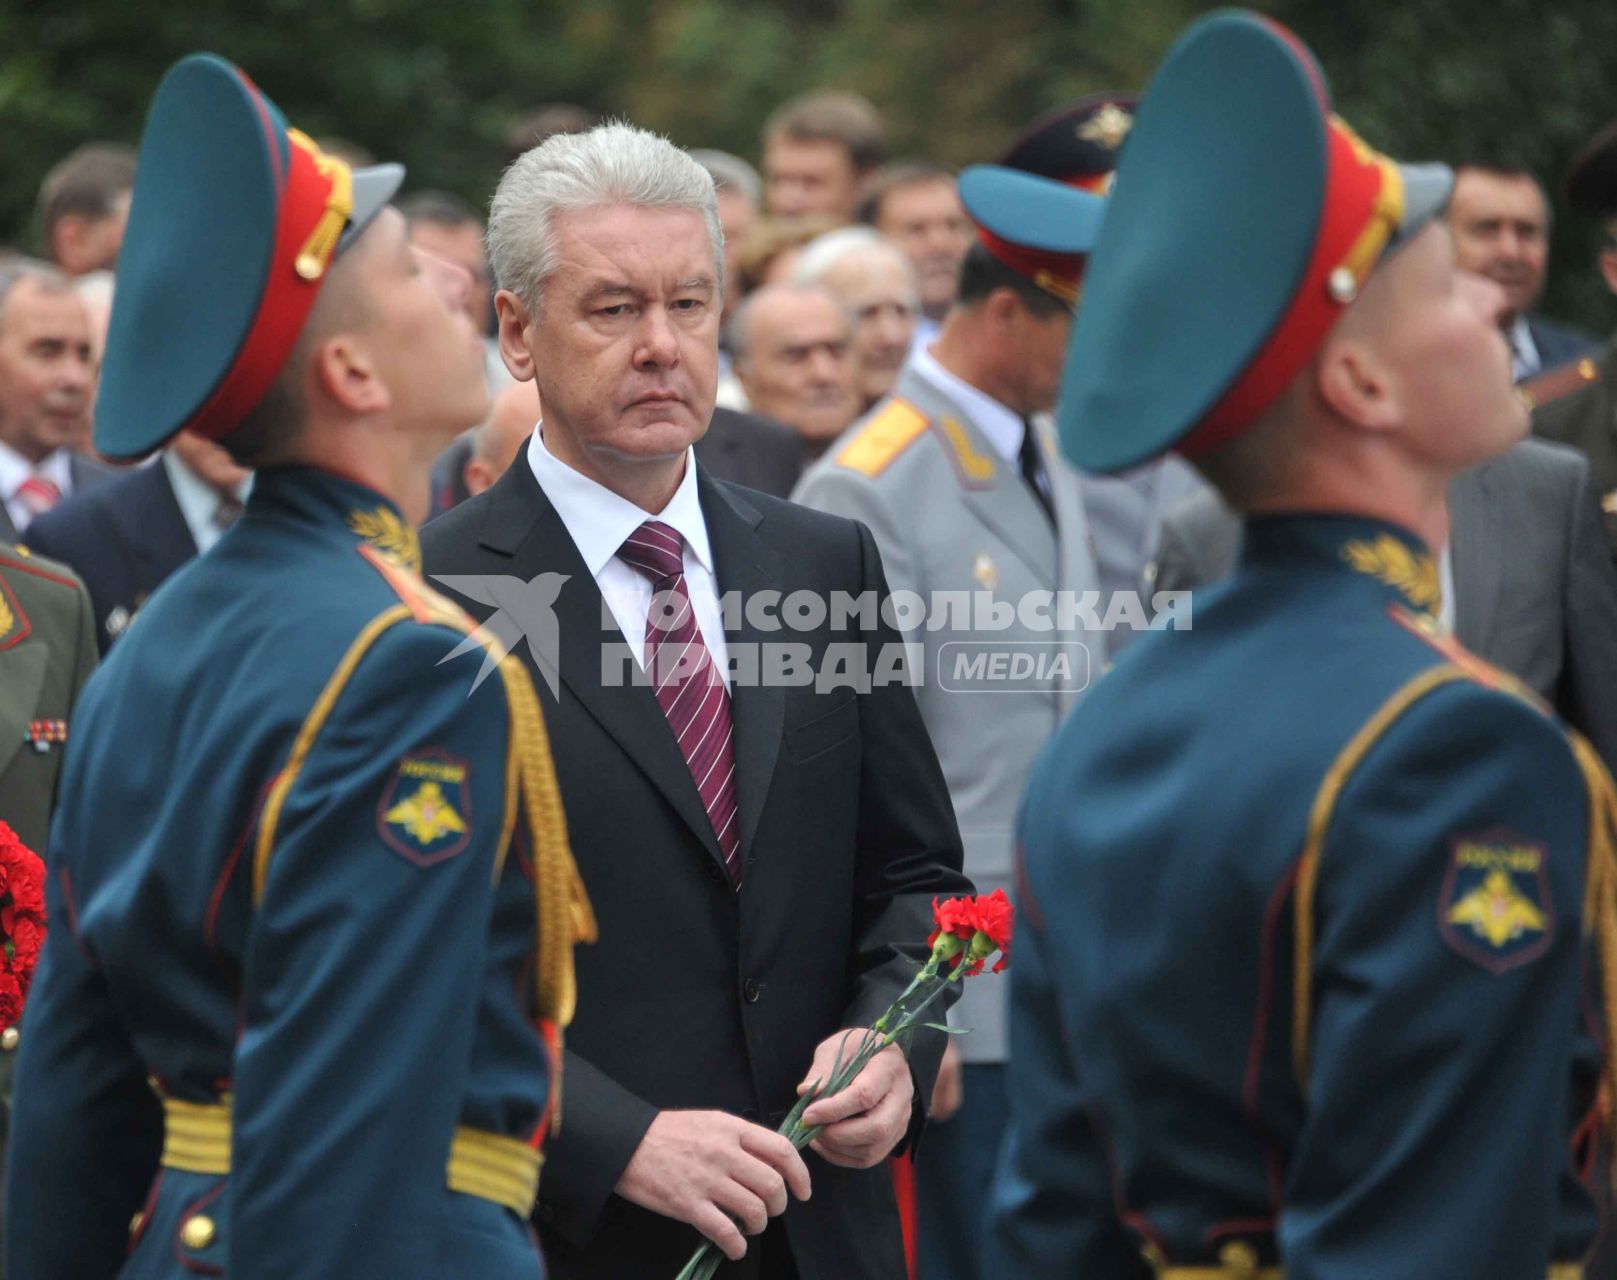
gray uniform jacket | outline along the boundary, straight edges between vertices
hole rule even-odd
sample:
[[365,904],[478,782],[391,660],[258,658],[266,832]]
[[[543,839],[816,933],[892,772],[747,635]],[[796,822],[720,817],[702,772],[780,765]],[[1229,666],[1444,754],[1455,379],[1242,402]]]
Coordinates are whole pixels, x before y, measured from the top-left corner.
[[[1058,608],[1038,609],[1042,593],[1098,593],[1098,580],[1076,474],[1060,462],[1047,429],[1038,430],[1056,518],[1054,529],[1016,465],[998,454],[965,410],[910,367],[890,395],[848,431],[805,476],[793,496],[804,505],[863,521],[877,541],[891,591],[917,593],[927,603],[928,619],[905,627],[905,640],[920,650],[916,696],[945,775],[964,843],[966,873],[984,895],[1000,887],[1011,893],[1015,820],[1031,762],[1065,713],[1105,666],[1104,635],[1084,628],[1082,615],[1064,630]],[[972,1032],[958,1043],[967,1062],[1000,1062],[1006,1057],[1004,1017],[1008,987],[1002,977],[970,980],[949,1021]],[[998,615],[975,607],[970,619],[949,613],[945,600],[966,597],[975,606],[980,592],[1002,606]]]

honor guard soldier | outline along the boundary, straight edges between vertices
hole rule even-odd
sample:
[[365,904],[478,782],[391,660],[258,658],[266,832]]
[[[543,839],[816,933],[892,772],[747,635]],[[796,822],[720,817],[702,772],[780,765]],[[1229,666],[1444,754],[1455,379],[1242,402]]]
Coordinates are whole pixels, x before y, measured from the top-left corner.
[[[1575,446],[1587,454],[1594,472],[1613,552],[1617,557],[1617,338],[1615,334],[1603,350],[1525,383],[1520,390],[1533,410],[1532,427],[1536,435]],[[1603,238],[1599,259],[1603,277],[1613,293],[1617,295],[1617,123],[1613,121],[1585,147],[1569,169],[1564,187],[1568,200],[1577,211],[1603,220]]]
[[20,1053],[9,1184],[7,1256],[14,1277],[322,1276],[378,1280],[455,1275],[536,1280],[544,1270],[527,1223],[556,1096],[557,1033],[572,1011],[572,943],[592,928],[565,839],[543,725],[530,679],[509,662],[479,685],[464,660],[442,661],[472,631],[464,616],[421,583],[412,520],[426,513],[430,460],[485,411],[481,346],[458,305],[465,286],[408,247],[402,217],[386,204],[403,176],[397,165],[354,170],[295,130],[238,68],[200,54],[177,63],[157,90],[144,136],[95,424],[97,449],[118,459],[145,456],[185,427],[219,441],[259,475],[244,518],[157,594],[86,689],[73,729],[48,858],[49,932]]
[[1177,448],[1247,517],[1243,563],[1231,581],[1198,598],[1192,628],[1143,636],[1069,717],[1035,766],[1021,821],[1020,924],[1011,1016],[1011,1130],[994,1196],[1002,1272],[1020,1277],[1155,1275],[1163,1280],[1427,1280],[1437,1276],[1521,1280],[1574,1274],[1594,1223],[1570,1173],[1568,1115],[1592,1119],[1598,1069],[1576,1040],[1585,929],[1613,929],[1612,785],[1594,755],[1512,680],[1463,651],[1435,622],[1446,483],[1455,471],[1503,451],[1526,431],[1491,282],[1457,273],[1441,211],[1452,181],[1444,167],[1401,167],[1372,150],[1330,112],[1323,72],[1289,31],[1255,15],[1228,11],[1197,23],[1173,49],[1144,98],[1088,270],[1058,411],[1064,448],[1079,466],[1113,472]]
[[[1087,190],[1014,170],[977,167],[962,174],[958,189],[980,239],[965,255],[959,294],[932,345],[915,350],[891,394],[805,477],[794,497],[806,506],[860,520],[876,536],[890,588],[918,594],[929,610],[905,635],[923,660],[916,699],[943,767],[965,844],[965,869],[980,893],[1010,889],[1016,809],[1037,751],[1105,662],[1105,636],[1070,610],[1064,620],[1051,597],[1087,601],[1098,617],[1099,583],[1076,473],[1056,459],[1049,423],[1084,260],[1098,232],[1106,201]],[[931,1133],[916,1160],[920,1269],[934,1280],[976,1280],[996,1270],[985,1246],[982,1197],[1005,1126],[1005,984],[968,984],[950,1020],[969,1031],[945,1069],[961,1073],[961,1109]],[[1014,677],[996,679],[971,667],[981,657]],[[1004,232],[1013,210],[1037,213],[1033,224],[1023,215],[1014,236]],[[1043,625],[1018,606],[1044,600]]]

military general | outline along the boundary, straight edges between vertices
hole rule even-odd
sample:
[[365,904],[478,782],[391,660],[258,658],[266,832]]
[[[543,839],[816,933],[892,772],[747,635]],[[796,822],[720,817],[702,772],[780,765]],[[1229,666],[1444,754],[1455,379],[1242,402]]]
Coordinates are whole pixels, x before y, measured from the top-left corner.
[[572,1007],[571,943],[592,927],[567,846],[542,720],[529,678],[513,665],[474,685],[477,664],[441,661],[472,631],[465,617],[422,584],[412,523],[427,511],[430,460],[486,411],[481,345],[462,309],[466,280],[409,247],[402,217],[387,205],[403,174],[396,165],[354,170],[301,135],[237,67],[200,54],[177,63],[159,87],[146,124],[95,424],[97,449],[118,459],[145,456],[184,428],[218,441],[259,476],[247,512],[213,548],[166,583],[85,690],[68,750],[48,859],[49,933],[20,1054],[7,1199],[10,1273],[23,1277],[339,1276],[351,1280],[457,1275],[538,1280],[544,1269],[527,1222],[558,1091],[559,1033]]
[[1570,1171],[1568,1116],[1595,1126],[1595,1062],[1578,1035],[1586,925],[1612,929],[1611,782],[1592,752],[1514,681],[1463,650],[1436,622],[1447,483],[1460,469],[1501,453],[1525,433],[1493,283],[1458,272],[1441,212],[1452,183],[1446,168],[1401,166],[1377,153],[1331,112],[1323,72],[1291,33],[1256,15],[1227,11],[1197,23],[1173,49],[1145,95],[1087,274],[1059,405],[1063,445],[1078,465],[1113,472],[1176,448],[1246,517],[1243,559],[1232,580],[1199,598],[1191,629],[1150,634],[1130,647],[1057,733],[1034,769],[1020,826],[1020,927],[1011,1011],[1011,1133],[995,1192],[1004,1275],[1326,1280],[1576,1276],[1595,1221]]

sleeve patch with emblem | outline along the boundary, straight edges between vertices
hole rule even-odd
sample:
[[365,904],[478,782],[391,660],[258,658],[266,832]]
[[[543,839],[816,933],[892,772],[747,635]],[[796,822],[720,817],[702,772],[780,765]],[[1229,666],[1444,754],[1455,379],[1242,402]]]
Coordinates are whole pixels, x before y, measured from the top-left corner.
[[426,868],[463,852],[470,840],[469,762],[433,747],[406,755],[397,765],[378,806],[378,830],[385,844],[414,864]]
[[1439,903],[1438,923],[1446,943],[1459,954],[1496,974],[1524,965],[1541,956],[1553,939],[1555,920],[1546,867],[1547,847],[1509,831],[1495,830],[1480,834],[1457,836],[1449,841],[1449,866]]

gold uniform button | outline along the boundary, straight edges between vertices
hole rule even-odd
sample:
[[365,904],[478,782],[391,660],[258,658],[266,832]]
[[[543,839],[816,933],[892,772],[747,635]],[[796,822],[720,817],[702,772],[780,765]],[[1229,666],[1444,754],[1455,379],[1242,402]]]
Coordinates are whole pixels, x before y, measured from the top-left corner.
[[145,1216],[144,1212],[136,1212],[131,1219],[129,1226],[129,1231],[130,1235],[135,1235],[139,1233],[145,1222]]
[[1235,1240],[1225,1244],[1219,1251],[1219,1259],[1222,1266],[1231,1277],[1255,1277],[1258,1272],[1258,1256],[1254,1247],[1245,1241]]
[[199,1214],[188,1219],[181,1228],[181,1241],[188,1250],[205,1250],[215,1239],[216,1229],[214,1222],[209,1216]]
[[0,1051],[9,1052],[15,1051],[20,1043],[20,1030],[13,1026],[5,1029],[0,1035]]

